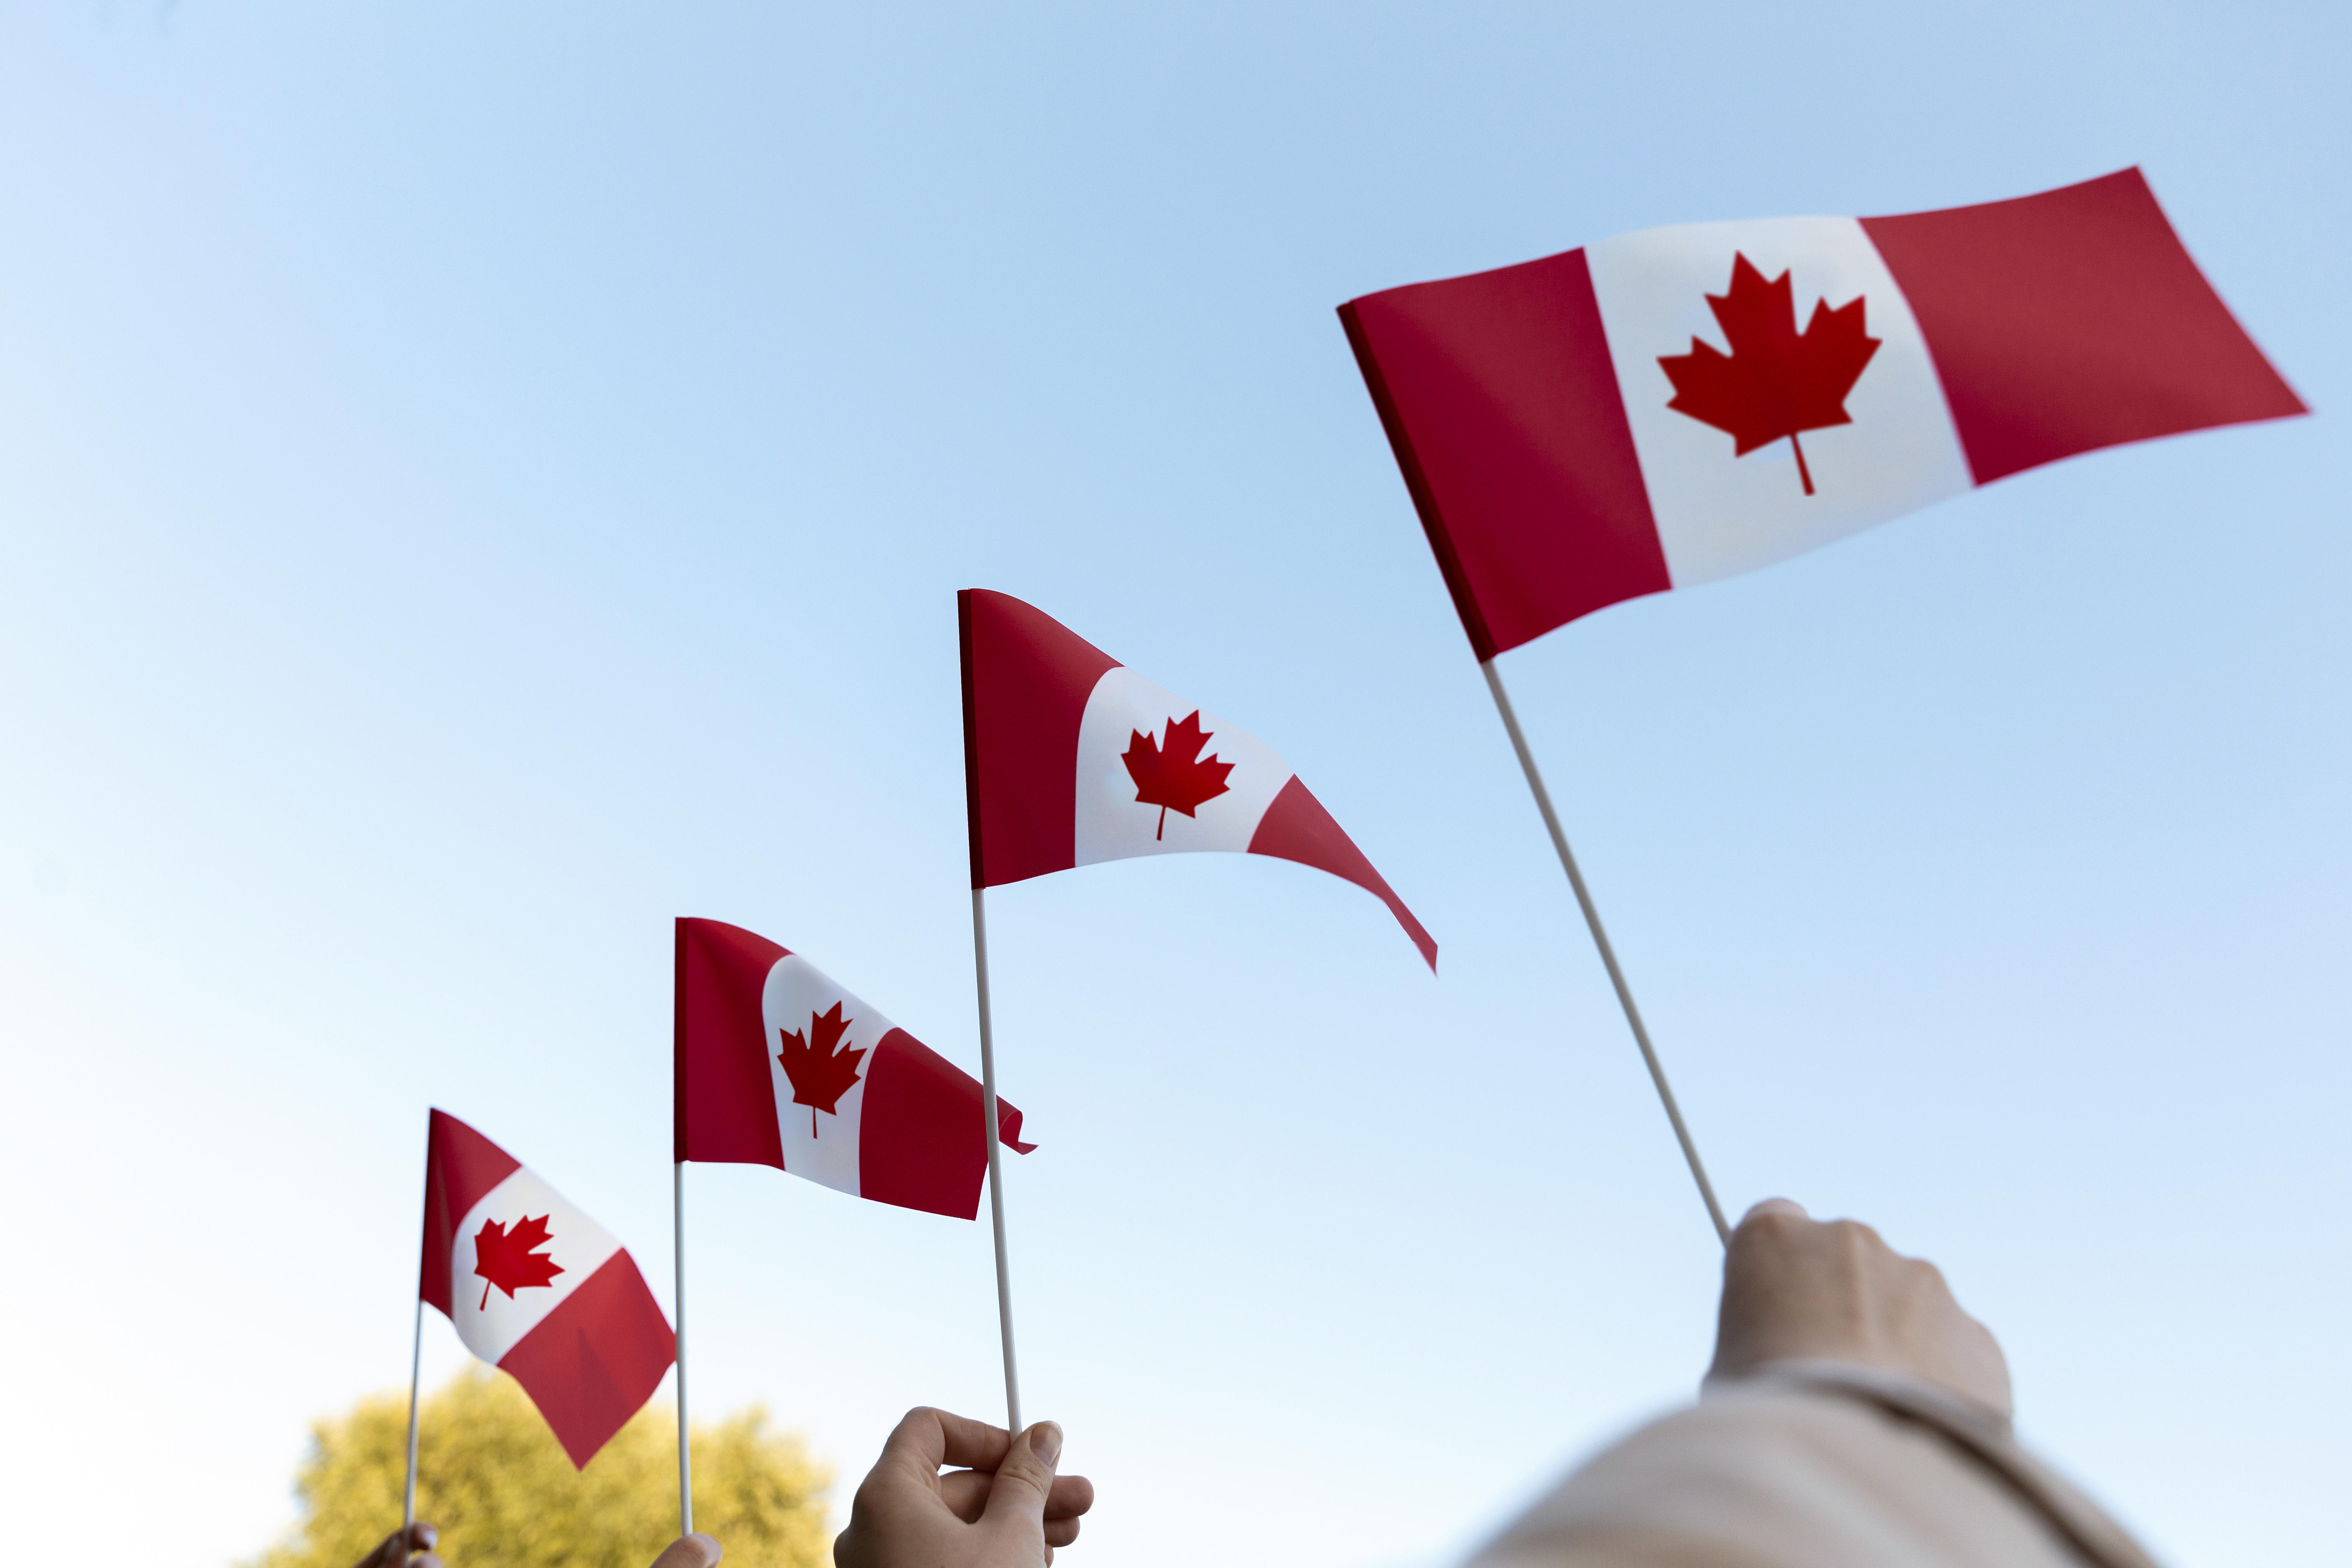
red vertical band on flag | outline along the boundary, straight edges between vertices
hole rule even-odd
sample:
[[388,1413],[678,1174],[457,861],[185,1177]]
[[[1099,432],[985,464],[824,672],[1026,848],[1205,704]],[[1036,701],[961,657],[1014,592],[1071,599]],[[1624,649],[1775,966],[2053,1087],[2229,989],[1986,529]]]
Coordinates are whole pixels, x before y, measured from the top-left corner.
[[1580,248],[1533,262],[1366,295],[1340,307],[1340,317],[1475,654],[1481,662],[1597,608],[1672,586],[1615,376],[1585,254]]
[[754,1163],[784,1167],[761,1003],[767,974],[788,950],[749,931],[712,920],[680,918],[676,926],[674,1057],[674,1159],[718,1163]]
[[1382,900],[1435,972],[1437,943],[1299,778],[1293,776],[1280,790],[1260,821],[1248,847],[1249,853],[1286,858],[1318,868],[1359,885]]
[[[967,1220],[975,1219],[987,1156],[980,1133],[983,1094],[980,1083],[901,1029],[893,1028],[878,1042],[867,1075],[859,1131],[859,1195],[866,1199]],[[1024,1154],[1035,1146],[1019,1141],[1022,1114],[999,1097],[998,1127],[1003,1141]]]
[[521,1384],[576,1467],[582,1468],[648,1400],[675,1358],[675,1334],[629,1255],[625,1250],[613,1256],[509,1351],[498,1365]]
[[460,1120],[435,1108],[429,1114],[428,1150],[419,1283],[420,1298],[447,1316],[451,1306],[451,1257],[458,1226],[477,1203],[520,1166],[520,1163]]
[[1118,663],[1024,601],[983,589],[959,592],[969,829],[973,888],[1002,885],[1074,867],[1077,740],[1087,699],[1103,673]]
[[2298,415],[2308,410],[2243,331],[2185,249],[2138,169],[2134,168],[2071,186],[2008,201],[1862,221],[1919,322],[1977,484],[2083,452],[2202,427]]

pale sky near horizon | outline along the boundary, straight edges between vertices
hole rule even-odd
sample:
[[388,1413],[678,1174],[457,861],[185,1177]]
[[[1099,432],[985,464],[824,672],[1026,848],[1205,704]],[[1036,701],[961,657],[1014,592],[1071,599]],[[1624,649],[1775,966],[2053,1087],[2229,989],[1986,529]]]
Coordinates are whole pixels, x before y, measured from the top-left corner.
[[[1717,1254],[1422,540],[1331,310],[1347,297],[1666,223],[1772,214],[1890,213],[2014,195],[2140,163],[2208,274],[2318,415],[2100,454],[2016,478],[1766,572],[1612,608],[1505,658],[1514,693],[1727,1203],[1784,1193],[1936,1258],[2010,1351],[2024,1431],[2182,1568],[2331,1563],[2347,1440],[2352,893],[2352,548],[2344,472],[2348,31],[2339,8],[2307,5],[401,5],[74,0],[0,8],[0,1195],[12,1266],[0,1319],[14,1354],[0,1479],[26,1560],[225,1566],[285,1530],[307,1424],[405,1375],[425,1108],[465,1116],[630,1245],[669,1304],[669,921],[729,919],[796,948],[955,1061],[975,1066],[952,591],[1004,589],[1280,750],[1437,936],[1434,981],[1378,902],[1301,867],[1215,855],[1103,865],[991,894],[1002,1072],[1039,1143],[1007,1183],[1027,1405],[1061,1421],[1102,1502],[1066,1564],[1420,1566],[1454,1558],[1580,1453],[1690,1393],[1710,1346]],[[986,1228],[858,1203],[761,1168],[689,1173],[696,1410],[762,1403],[852,1482],[905,1405],[1000,1408]],[[434,1320],[429,1375],[463,1360]]]

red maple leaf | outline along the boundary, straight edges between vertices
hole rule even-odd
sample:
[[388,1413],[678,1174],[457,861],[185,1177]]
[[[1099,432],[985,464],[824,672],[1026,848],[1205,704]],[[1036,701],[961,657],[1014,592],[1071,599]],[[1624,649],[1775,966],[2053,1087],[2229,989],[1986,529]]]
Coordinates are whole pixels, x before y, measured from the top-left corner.
[[519,1218],[510,1233],[501,1222],[487,1221],[476,1237],[477,1262],[474,1273],[487,1280],[478,1310],[486,1310],[488,1290],[494,1286],[512,1300],[518,1289],[549,1286],[553,1278],[565,1270],[535,1250],[549,1244],[548,1215]]
[[1122,758],[1138,790],[1138,803],[1161,807],[1156,839],[1164,836],[1165,816],[1169,808],[1194,817],[1197,806],[1230,790],[1225,781],[1234,764],[1199,755],[1211,735],[1200,728],[1198,709],[1186,719],[1168,721],[1165,750],[1150,734],[1131,731],[1131,742]]
[[807,1038],[798,1031],[780,1031],[781,1047],[777,1058],[793,1088],[793,1102],[811,1107],[812,1137],[817,1135],[817,1111],[835,1115],[838,1098],[860,1079],[857,1065],[866,1053],[864,1048],[836,1049],[851,1021],[843,1017],[843,1004],[837,1001],[825,1015],[813,1013]]
[[1833,310],[1820,298],[1802,333],[1798,332],[1790,272],[1768,282],[1744,254],[1736,253],[1729,288],[1724,296],[1705,296],[1732,351],[1727,355],[1694,336],[1689,353],[1658,357],[1677,394],[1666,406],[1734,436],[1736,458],[1785,437],[1790,440],[1806,495],[1816,493],[1798,436],[1803,431],[1853,423],[1843,404],[1881,343],[1866,335],[1864,296]]

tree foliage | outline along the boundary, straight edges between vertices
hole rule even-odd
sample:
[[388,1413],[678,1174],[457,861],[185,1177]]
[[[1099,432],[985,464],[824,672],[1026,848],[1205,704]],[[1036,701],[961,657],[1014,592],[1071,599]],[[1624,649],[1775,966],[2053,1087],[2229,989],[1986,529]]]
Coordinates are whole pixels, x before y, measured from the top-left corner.
[[[449,1568],[645,1568],[678,1531],[675,1415],[669,1410],[642,1410],[583,1471],[576,1471],[518,1384],[488,1370],[473,1368],[426,1397],[420,1411],[418,1515],[440,1527],[439,1552]],[[830,1559],[824,1493],[830,1476],[808,1458],[798,1436],[771,1432],[765,1411],[753,1405],[714,1426],[697,1423],[691,1436],[696,1526],[722,1542],[728,1568],[824,1568]],[[287,1539],[247,1568],[349,1568],[400,1523],[407,1406],[401,1394],[368,1397],[343,1415],[314,1425],[312,1448],[295,1478],[304,1516]]]

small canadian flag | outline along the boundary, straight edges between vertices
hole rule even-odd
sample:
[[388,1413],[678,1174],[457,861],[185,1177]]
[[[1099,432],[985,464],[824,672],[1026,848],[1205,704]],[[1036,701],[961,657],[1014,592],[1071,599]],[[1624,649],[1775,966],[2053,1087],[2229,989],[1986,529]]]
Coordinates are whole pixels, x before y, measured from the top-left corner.
[[1204,850],[1247,852],[1302,862],[1355,883],[1384,901],[1433,971],[1437,948],[1426,930],[1288,765],[1266,743],[1154,684],[1020,599],[988,590],[960,593],[968,805],[973,887],[993,887],[1083,865],[1132,857]]
[[2188,252],[2139,170],[2021,198],[1885,217],[1805,216],[1682,225],[1622,235],[1536,261],[1365,295],[1341,307],[1341,319],[1475,652],[1483,662],[1609,604],[1759,568],[2013,474],[2095,450],[2213,426],[2294,416],[2309,410],[2239,323]]
[[[679,1161],[765,1163],[856,1196],[958,1218],[975,1218],[986,1157],[982,1086],[799,955],[756,933],[717,921],[686,918],[677,923],[675,1069],[675,1158]],[[1022,1114],[999,1097],[997,1121],[1001,1141],[1024,1154],[1035,1146],[1021,1141]]]
[[649,1398],[674,1360],[675,1335],[630,1256],[616,1239],[503,1150],[461,1121],[436,1109],[431,1111],[420,1284],[422,1300],[447,1315],[468,1351],[515,1377],[533,1400],[576,1467],[583,1467]]

